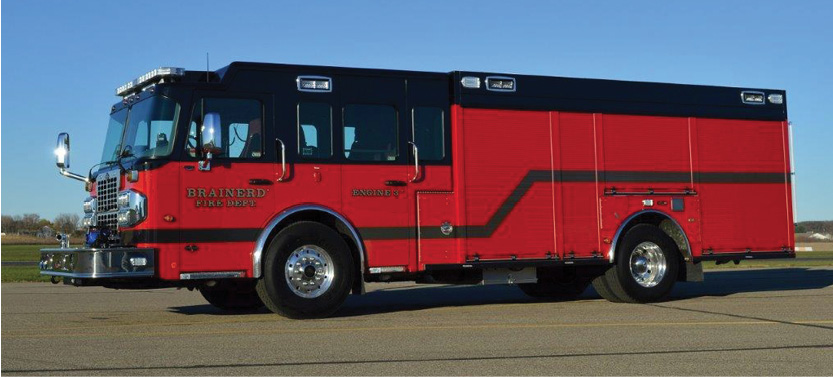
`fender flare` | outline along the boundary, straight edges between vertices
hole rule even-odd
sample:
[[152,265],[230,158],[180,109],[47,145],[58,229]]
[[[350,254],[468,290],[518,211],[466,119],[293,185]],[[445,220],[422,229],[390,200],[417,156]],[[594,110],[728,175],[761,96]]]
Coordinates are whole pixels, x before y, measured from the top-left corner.
[[[363,277],[365,270],[365,252],[362,241],[357,230],[346,218],[330,208],[318,205],[299,205],[285,210],[272,219],[263,230],[258,237],[252,255],[252,277],[256,279],[262,277],[262,257],[273,230],[276,228],[290,216],[296,213],[306,211],[316,211],[325,213],[334,217],[346,227],[357,247],[359,258],[360,272]],[[362,276],[357,277],[363,281]]]
[[617,243],[623,235],[623,232],[633,220],[642,215],[649,214],[656,214],[666,219],[671,221],[673,225],[677,228],[682,235],[685,243],[686,248],[685,252],[681,251],[686,262],[691,262],[692,260],[691,247],[689,241],[688,236],[683,229],[675,219],[669,215],[661,211],[655,210],[641,210],[631,215],[621,223],[614,236],[608,254],[610,263],[615,263],[615,255]]

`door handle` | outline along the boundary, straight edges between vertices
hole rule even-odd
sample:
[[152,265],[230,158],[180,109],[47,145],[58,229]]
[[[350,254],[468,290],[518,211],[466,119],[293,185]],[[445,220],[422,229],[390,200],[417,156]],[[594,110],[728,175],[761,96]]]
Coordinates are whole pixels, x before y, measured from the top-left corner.
[[405,186],[408,184],[404,181],[398,180],[389,180],[385,181],[385,183],[386,186]]
[[253,179],[249,179],[249,184],[252,185],[271,185],[273,184],[271,180],[267,179],[255,178],[251,178]]

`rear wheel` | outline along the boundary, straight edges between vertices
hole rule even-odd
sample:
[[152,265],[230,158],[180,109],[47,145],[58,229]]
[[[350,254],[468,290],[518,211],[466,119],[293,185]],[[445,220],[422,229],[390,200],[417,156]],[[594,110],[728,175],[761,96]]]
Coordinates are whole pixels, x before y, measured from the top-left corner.
[[254,280],[222,280],[211,286],[204,286],[199,288],[200,293],[210,304],[223,310],[236,311],[247,311],[259,309],[264,305],[256,292]]
[[316,318],[328,316],[337,310],[350,292],[354,278],[353,267],[353,259],[348,246],[342,237],[333,229],[317,222],[303,221],[290,225],[277,234],[269,246],[264,260],[263,277],[257,282],[257,292],[267,308],[277,313],[290,318]]
[[648,224],[639,224],[630,229],[624,236],[621,244],[617,248],[615,265],[593,281],[594,287],[601,296],[613,302],[620,302],[641,303],[661,300],[667,297],[676,281],[679,270],[680,253],[674,241],[656,226]]

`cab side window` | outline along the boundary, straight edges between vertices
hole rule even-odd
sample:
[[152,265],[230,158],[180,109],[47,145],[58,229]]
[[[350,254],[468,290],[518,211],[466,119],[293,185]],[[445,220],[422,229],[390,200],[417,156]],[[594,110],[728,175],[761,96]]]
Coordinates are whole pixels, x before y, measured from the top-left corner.
[[444,113],[443,109],[434,107],[414,107],[412,111],[412,125],[413,139],[419,150],[419,156],[420,160],[431,161],[441,161],[445,156],[445,142],[444,119]]
[[367,105],[352,104],[344,106],[344,122],[343,126],[344,144],[344,155],[348,160],[363,161],[395,161],[398,156],[398,135],[397,112],[393,106],[383,105]]
[[330,105],[322,103],[299,103],[297,110],[298,155],[302,158],[307,159],[313,159],[328,158],[332,156],[332,111]]
[[205,114],[216,113],[220,115],[222,138],[221,152],[215,154],[214,158],[241,159],[253,159],[260,158],[263,154],[263,110],[260,102],[252,99],[222,98],[202,98],[194,108],[188,135],[187,149],[190,156],[195,157],[199,155],[199,129]]

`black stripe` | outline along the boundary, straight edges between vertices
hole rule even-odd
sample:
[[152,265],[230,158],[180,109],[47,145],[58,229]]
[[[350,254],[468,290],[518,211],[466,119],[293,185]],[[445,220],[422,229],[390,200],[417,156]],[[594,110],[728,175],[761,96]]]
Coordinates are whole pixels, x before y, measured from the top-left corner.
[[[439,231],[438,227],[422,227],[420,237],[424,239],[455,238],[487,238],[491,236],[535,183],[548,182],[595,182],[597,174],[593,171],[559,170],[530,170],[522,179],[484,225],[459,226],[455,228],[452,234],[446,236]],[[139,243],[189,243],[212,242],[254,242],[263,230],[258,228],[250,228],[232,229],[222,228],[220,229],[162,229],[126,230],[121,232],[123,240],[126,244]],[[647,183],[653,182],[662,183],[690,183],[691,173],[685,172],[601,171],[599,175],[599,182],[614,183],[628,182]],[[701,172],[693,174],[696,182],[703,183],[789,183],[789,176],[783,173],[727,172]],[[387,240],[416,238],[416,230],[410,227],[362,227],[357,229],[364,240]]]
[[139,243],[194,243],[217,242],[254,242],[263,230],[256,228],[243,228],[231,229],[225,228],[223,229],[158,229],[126,230],[121,232],[123,242],[128,244]]
[[362,239],[382,240],[393,239],[406,239],[415,237],[415,229],[408,227],[363,227],[358,229]]
[[[500,206],[492,215],[485,225],[462,226],[455,228],[454,233],[446,236],[439,232],[438,227],[425,227],[421,229],[420,238],[427,239],[464,237],[469,238],[488,238],[492,235],[534,183],[545,182],[596,182],[595,171],[555,170],[530,170],[522,179]],[[689,172],[655,172],[633,171],[600,171],[599,181],[606,183],[634,182],[639,183],[690,183],[692,176]],[[727,172],[704,172],[693,175],[699,183],[789,183],[789,176],[783,173]],[[413,230],[407,227],[375,227],[371,228],[358,228],[359,232],[364,240],[378,240],[401,239],[407,237],[413,237]]]

